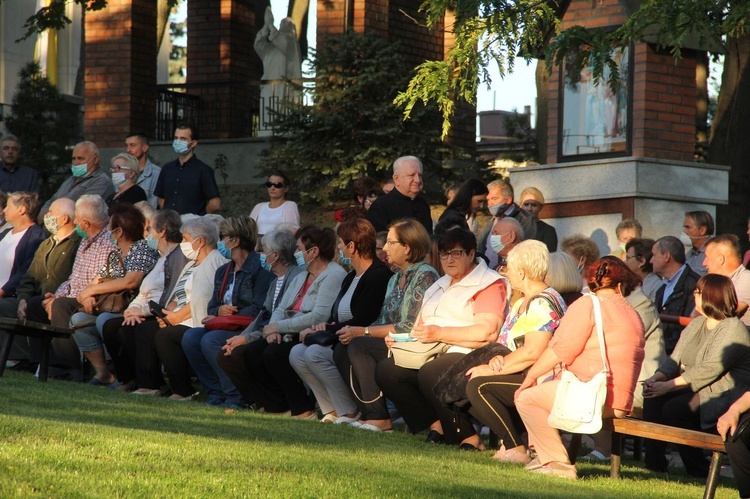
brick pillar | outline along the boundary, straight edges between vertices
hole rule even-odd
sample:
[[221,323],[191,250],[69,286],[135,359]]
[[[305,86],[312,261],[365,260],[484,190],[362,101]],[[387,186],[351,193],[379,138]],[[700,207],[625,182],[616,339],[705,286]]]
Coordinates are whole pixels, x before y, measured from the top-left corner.
[[85,111],[84,134],[86,139],[94,142],[100,147],[122,147],[127,133],[134,130],[143,131],[152,136],[155,128],[156,43],[156,2],[152,0],[109,0],[107,8],[94,12],[87,12],[85,18]]
[[[691,50],[683,50],[683,58],[677,61],[667,51],[659,52],[651,44],[636,43],[633,52],[633,84],[630,90],[633,110],[630,120],[632,128],[631,137],[632,156],[688,161],[692,161],[695,147],[695,134],[696,64],[694,54]],[[572,0],[563,17],[562,28],[566,29],[577,24],[586,27],[598,27],[613,26],[624,23],[628,17],[618,0],[603,0],[593,3],[588,0]],[[564,103],[560,103],[560,69],[557,65],[553,70],[549,81],[548,138],[547,163],[557,163],[561,159],[558,155],[559,127]]]
[[189,94],[199,96],[201,100],[198,126],[201,139],[213,139],[247,137],[252,133],[253,109],[257,113],[258,104],[257,89],[252,83],[259,81],[262,74],[262,62],[253,49],[255,33],[255,3],[251,0],[189,0],[187,24],[188,30],[187,83]]

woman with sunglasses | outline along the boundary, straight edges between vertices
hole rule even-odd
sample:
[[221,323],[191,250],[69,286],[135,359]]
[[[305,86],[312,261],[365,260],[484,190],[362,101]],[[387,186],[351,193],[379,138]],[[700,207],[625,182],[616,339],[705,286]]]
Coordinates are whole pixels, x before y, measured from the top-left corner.
[[251,212],[250,217],[255,220],[258,226],[258,231],[259,237],[271,231],[280,223],[290,223],[298,227],[300,226],[300,217],[298,208],[295,202],[287,200],[286,197],[290,189],[290,182],[286,174],[280,171],[275,171],[270,174],[266,183],[265,183],[270,201],[257,204]]

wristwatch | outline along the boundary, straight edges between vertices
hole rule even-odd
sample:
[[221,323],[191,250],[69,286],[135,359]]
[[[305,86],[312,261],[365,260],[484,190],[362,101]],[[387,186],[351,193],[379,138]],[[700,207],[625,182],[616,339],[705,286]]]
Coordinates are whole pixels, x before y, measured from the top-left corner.
[[364,336],[367,337],[371,337],[370,330],[369,332],[369,327],[365,327],[364,330]]

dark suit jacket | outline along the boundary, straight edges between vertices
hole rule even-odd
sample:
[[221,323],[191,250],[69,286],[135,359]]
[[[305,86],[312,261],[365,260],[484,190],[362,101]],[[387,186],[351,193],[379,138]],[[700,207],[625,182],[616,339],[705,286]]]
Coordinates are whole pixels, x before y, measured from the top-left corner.
[[537,220],[536,225],[536,234],[533,239],[543,242],[547,247],[550,253],[557,251],[558,239],[555,228],[548,224],[540,220]]
[[[676,284],[672,294],[668,297],[666,302],[662,305],[666,284],[663,285],[656,291],[655,302],[659,314],[673,315],[678,316],[689,316],[695,307],[695,304],[693,292],[697,283],[701,276],[691,269],[688,264]],[[679,339],[681,333],[684,328],[676,324],[664,324],[664,336],[667,355],[671,354]]]
[[375,200],[366,215],[367,220],[371,222],[377,231],[383,231],[387,230],[390,224],[397,220],[407,218],[413,218],[419,221],[425,228],[429,234],[433,234],[433,226],[429,204],[419,196],[412,200],[412,199],[402,194],[395,187],[390,193]]
[[[2,287],[5,297],[10,297],[15,296],[16,290],[22,279],[26,274],[34,258],[35,253],[43,241],[47,238],[47,234],[43,228],[38,225],[31,225],[20,240],[15,250],[15,256],[8,281]],[[0,240],[1,240],[13,229],[8,229],[0,234]]]

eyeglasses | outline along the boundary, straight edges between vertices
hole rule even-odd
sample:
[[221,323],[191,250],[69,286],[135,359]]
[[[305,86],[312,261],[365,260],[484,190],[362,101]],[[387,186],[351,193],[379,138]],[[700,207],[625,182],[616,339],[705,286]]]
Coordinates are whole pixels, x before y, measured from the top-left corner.
[[111,171],[117,172],[122,171],[128,170],[131,169],[126,166],[118,165],[113,165],[111,169]]
[[626,255],[626,259],[630,259],[639,258],[636,255]]
[[277,189],[285,188],[286,184],[279,182],[269,182],[271,181],[265,183],[266,187],[269,188],[273,187]]
[[391,240],[387,240],[384,246],[390,246],[398,244],[404,244],[399,241]]
[[456,249],[449,251],[445,252],[443,251],[439,252],[439,256],[441,260],[447,260],[449,256],[453,258],[455,260],[461,257],[462,255],[467,253],[466,250],[460,249]]

